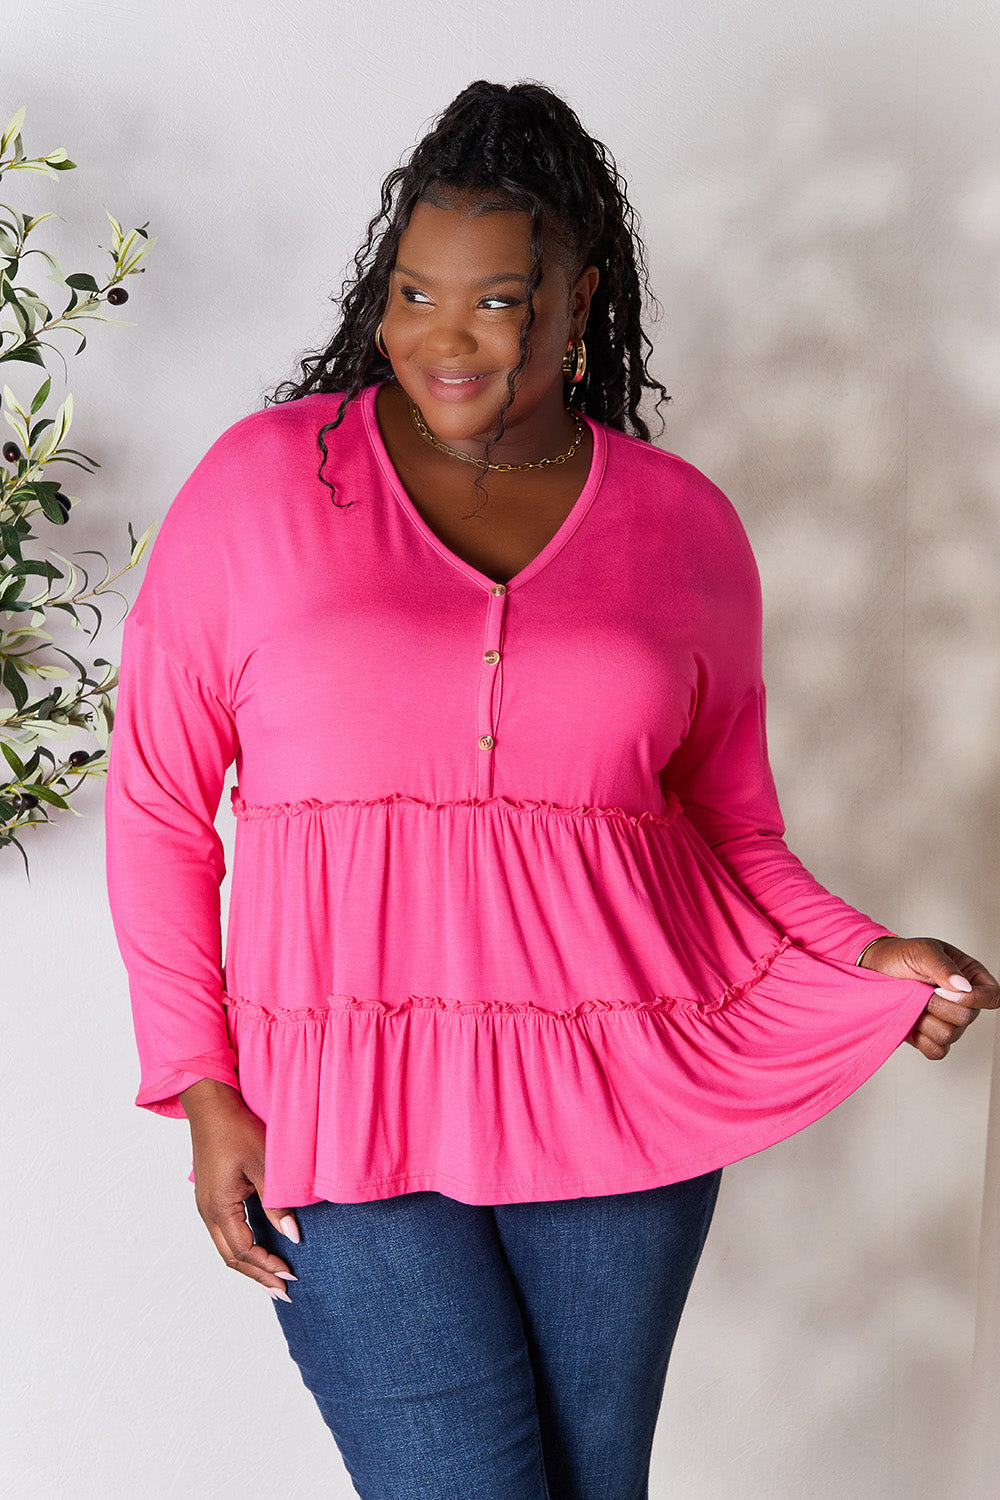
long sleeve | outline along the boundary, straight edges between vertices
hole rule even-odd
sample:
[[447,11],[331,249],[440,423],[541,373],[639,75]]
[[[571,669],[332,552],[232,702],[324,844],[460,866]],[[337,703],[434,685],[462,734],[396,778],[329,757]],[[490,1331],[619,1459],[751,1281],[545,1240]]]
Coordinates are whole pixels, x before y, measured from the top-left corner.
[[766,732],[766,698],[762,675],[762,609],[759,576],[746,535],[732,510],[726,545],[719,558],[726,580],[725,590],[706,614],[707,639],[698,663],[698,682],[689,730],[660,776],[678,796],[690,821],[753,901],[786,936],[822,956],[853,963],[872,940],[890,931],[830,892],[815,879],[784,843],[785,829],[768,756]]
[[232,719],[208,688],[168,656],[147,628],[129,618],[125,627],[121,673],[106,792],[107,887],[116,935],[129,978],[132,1014],[141,1065],[141,1085],[135,1102],[163,1115],[184,1116],[176,1094],[205,1076],[236,1085],[235,1055],[230,1045],[222,1002],[220,886],[225,873],[224,853],[214,824],[227,768],[234,758],[237,743]]
[[186,483],[161,525],[135,606],[126,620],[115,721],[111,739],[105,806],[107,888],[115,933],[128,974],[132,1016],[142,1073],[135,1103],[163,1116],[184,1117],[177,1093],[204,1077],[237,1086],[236,1063],[221,997],[223,989],[220,886],[225,873],[224,851],[214,823],[228,767],[239,749],[235,721],[226,690],[227,568],[210,497],[220,478],[218,444]]

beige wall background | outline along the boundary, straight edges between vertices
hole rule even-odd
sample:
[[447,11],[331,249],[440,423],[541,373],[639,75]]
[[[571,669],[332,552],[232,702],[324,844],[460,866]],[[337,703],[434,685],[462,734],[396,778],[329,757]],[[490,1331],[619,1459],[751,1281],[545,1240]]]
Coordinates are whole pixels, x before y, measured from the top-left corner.
[[[332,329],[334,293],[376,202],[379,180],[440,108],[470,79],[539,77],[561,91],[620,160],[640,212],[663,316],[655,331],[658,372],[673,395],[662,445],[692,460],[728,492],[745,520],[764,575],[771,752],[792,846],[824,883],[897,930],[941,936],[997,965],[1000,506],[1000,126],[995,105],[1000,26],[984,0],[849,0],[835,9],[775,3],[522,0],[350,3],[4,0],[0,84],[3,123],[24,103],[29,154],[65,146],[79,169],[54,182],[25,173],[3,181],[5,202],[61,216],[38,231],[66,269],[97,269],[109,237],[102,207],[159,238],[116,331],[94,324],[85,357],[67,362],[77,413],[73,439],[103,467],[70,487],[87,499],[58,545],[127,557],[126,520],[138,531],[161,516],[205,449]],[[0,866],[7,1267],[1,1493],[19,1497],[295,1494],[302,1500],[353,1493],[341,1460],[290,1360],[265,1294],[223,1267],[194,1209],[186,1127],[139,1112],[126,983],[105,905],[102,785],[94,783],[60,822],[29,833],[30,884],[15,851]],[[652,1500],[984,1500],[1000,1492],[1000,1110],[990,1116],[995,1020],[986,1017],[940,1065],[905,1047],[846,1104],[800,1136],[730,1169],[668,1378],[651,1473]],[[120,621],[113,607],[94,650],[117,660]],[[218,825],[232,848],[227,795]]]

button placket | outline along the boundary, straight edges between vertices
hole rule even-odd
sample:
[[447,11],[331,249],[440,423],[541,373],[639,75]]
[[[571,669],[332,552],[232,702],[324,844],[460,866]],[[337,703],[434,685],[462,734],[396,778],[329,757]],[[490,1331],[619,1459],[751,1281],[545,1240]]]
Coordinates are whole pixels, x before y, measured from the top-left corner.
[[502,658],[501,646],[507,599],[507,587],[502,584],[492,584],[487,606],[476,710],[477,740],[477,777],[476,796],[488,797],[493,795],[495,752],[501,688]]

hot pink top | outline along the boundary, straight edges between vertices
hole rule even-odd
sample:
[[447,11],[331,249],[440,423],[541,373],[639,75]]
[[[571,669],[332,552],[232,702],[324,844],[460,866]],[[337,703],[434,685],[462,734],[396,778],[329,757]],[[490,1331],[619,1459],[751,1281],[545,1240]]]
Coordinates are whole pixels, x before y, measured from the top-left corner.
[[[787,847],[766,750],[759,580],[748,541],[732,505],[711,481],[682,459],[594,422],[592,471],[553,540],[504,587],[456,556],[431,532],[401,486],[380,436],[371,386],[326,438],[338,505],[318,477],[317,431],[341,403],[328,393],[270,407],[238,421],[215,442],[168,509],[127,623],[107,788],[108,887],[115,930],[127,970],[142,1073],[137,1105],[182,1117],[177,1092],[205,1076],[233,1083],[266,1126],[266,1207],[368,1200],[431,1189],[472,1205],[558,1199],[650,1188],[711,1170],[775,1143],[832,1109],[877,1068],[909,1032],[932,989],[854,967],[863,945],[888,931],[819,886]],[[233,759],[236,838],[223,966],[219,889],[226,867],[214,820]]]

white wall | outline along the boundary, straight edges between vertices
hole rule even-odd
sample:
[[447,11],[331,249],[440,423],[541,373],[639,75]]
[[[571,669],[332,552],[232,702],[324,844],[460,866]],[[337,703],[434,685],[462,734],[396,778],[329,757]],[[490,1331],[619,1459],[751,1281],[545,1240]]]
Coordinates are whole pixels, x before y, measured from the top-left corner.
[[[435,113],[471,78],[541,77],[565,95],[629,174],[665,316],[657,331],[657,366],[674,398],[663,443],[700,466],[732,495],[752,536],[764,574],[772,756],[793,846],[826,884],[899,930],[945,936],[996,966],[1000,653],[997,640],[1000,154],[994,87],[1000,50],[995,10],[981,0],[849,0],[843,5],[547,0],[346,3],[3,0],[0,125],[23,103],[30,154],[64,145],[80,167],[54,183],[25,173],[3,180],[3,200],[61,215],[37,233],[68,269],[96,269],[109,238],[102,207],[159,237],[116,332],[93,324],[88,349],[68,370],[78,409],[73,443],[104,466],[70,488],[88,499],[57,544],[126,557],[126,527],[156,522],[206,447],[331,330],[335,292],[387,171]],[[345,1469],[288,1356],[266,1294],[223,1267],[192,1205],[187,1127],[139,1112],[126,986],[105,904],[101,784],[91,785],[72,816],[26,835],[32,882],[12,850],[0,865],[5,1023],[3,1136],[7,1186],[2,1493],[21,1497],[351,1495]],[[852,1099],[805,1134],[731,1169],[676,1352],[656,1438],[651,1495],[696,1500],[976,1500],[1000,1492],[997,1440],[1000,1119],[988,1124],[993,1018],[983,1019],[942,1065],[904,1048]],[[94,649],[118,656],[117,610]],[[227,796],[219,823],[232,848]]]

